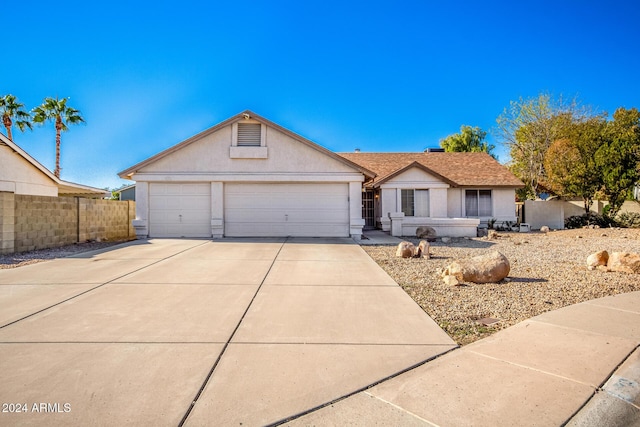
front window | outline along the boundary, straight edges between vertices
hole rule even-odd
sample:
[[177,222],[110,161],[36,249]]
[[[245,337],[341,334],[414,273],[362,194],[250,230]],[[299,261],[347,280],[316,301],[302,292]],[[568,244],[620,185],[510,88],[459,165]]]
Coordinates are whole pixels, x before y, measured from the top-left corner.
[[465,197],[465,206],[466,216],[471,217],[492,217],[492,195],[491,190],[466,190]]
[[425,217],[429,217],[429,194],[428,190],[411,189],[407,190],[403,189],[401,192],[401,205],[402,211],[406,216]]

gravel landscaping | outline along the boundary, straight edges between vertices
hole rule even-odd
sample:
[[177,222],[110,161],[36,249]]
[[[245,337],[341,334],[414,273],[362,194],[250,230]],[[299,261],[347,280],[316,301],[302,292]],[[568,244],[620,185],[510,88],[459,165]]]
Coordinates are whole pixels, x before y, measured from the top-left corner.
[[[396,246],[363,246],[364,250],[459,344],[464,345],[485,337],[497,331],[547,311],[605,296],[640,290],[640,275],[595,270],[591,271],[586,268],[586,256],[601,250],[640,253],[640,229],[578,229],[536,233],[499,233],[497,240],[452,238],[449,243],[431,242],[431,259],[405,259],[395,257]],[[439,273],[454,260],[478,255],[494,250],[499,251],[509,259],[511,268],[508,278],[500,283],[476,284],[465,284],[461,286],[448,286],[442,280]],[[486,326],[490,321],[494,319],[499,322]],[[418,239],[406,239],[417,244]]]
[[0,269],[4,269],[15,268],[48,260],[65,257],[84,252],[102,249],[119,244],[125,241],[105,241],[101,242],[91,241],[93,242],[78,243],[55,248],[37,250],[26,252],[0,255]]

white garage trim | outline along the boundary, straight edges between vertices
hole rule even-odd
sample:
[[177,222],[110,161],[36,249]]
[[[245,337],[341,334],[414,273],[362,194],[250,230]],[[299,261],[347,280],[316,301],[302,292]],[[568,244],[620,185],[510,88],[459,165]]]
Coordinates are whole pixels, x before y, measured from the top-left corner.
[[149,237],[211,237],[211,183],[151,183],[149,190]]
[[300,183],[296,184],[268,183],[226,183],[224,193],[224,232],[226,237],[248,237],[252,236],[265,237],[298,236],[333,237],[349,237],[349,187],[347,183]]

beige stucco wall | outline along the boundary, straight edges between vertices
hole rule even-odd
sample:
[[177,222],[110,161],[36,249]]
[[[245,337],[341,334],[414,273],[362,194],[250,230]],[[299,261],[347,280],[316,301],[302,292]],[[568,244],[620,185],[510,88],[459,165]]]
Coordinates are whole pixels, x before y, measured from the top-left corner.
[[150,213],[149,198],[149,184],[156,182],[209,182],[211,186],[211,236],[221,238],[224,227],[224,185],[229,182],[260,183],[298,183],[332,182],[349,184],[349,192],[350,234],[355,237],[360,235],[364,221],[362,217],[361,187],[364,177],[362,173],[331,154],[315,148],[271,126],[262,123],[263,147],[242,147],[234,146],[234,122],[213,132],[204,135],[199,139],[177,148],[172,152],[140,169],[131,178],[136,181],[136,200],[137,208],[134,226],[139,237],[144,237],[148,235]]
[[422,189],[429,190],[429,213],[431,218],[447,218],[447,191],[449,185],[443,182],[438,178],[417,167],[414,167],[407,170],[380,185],[381,191],[381,209],[380,213],[381,217],[375,220],[381,223],[383,230],[388,230],[388,218],[390,213],[401,211],[401,189]]
[[[230,152],[232,141],[232,125],[228,125],[184,147],[141,169],[138,174],[153,173],[184,173],[192,172],[202,174],[208,172],[214,174],[229,173],[234,174],[299,173],[353,173],[354,169],[335,159],[290,137],[276,129],[266,126],[266,137],[267,159],[230,159]],[[241,150],[246,147],[237,147]]]
[[498,221],[510,221],[514,222],[517,220],[515,198],[515,189],[492,189],[493,217]]
[[58,196],[58,187],[56,183],[26,160],[6,146],[0,145],[0,191],[11,192],[17,194],[54,196]]

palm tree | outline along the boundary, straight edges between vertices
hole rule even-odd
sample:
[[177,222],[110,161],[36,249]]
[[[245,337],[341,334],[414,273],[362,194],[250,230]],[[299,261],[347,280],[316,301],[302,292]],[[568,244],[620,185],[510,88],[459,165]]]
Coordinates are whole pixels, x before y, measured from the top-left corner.
[[13,140],[12,135],[12,125],[14,124],[18,127],[20,131],[24,132],[25,128],[32,129],[31,117],[30,113],[24,110],[24,104],[18,102],[16,96],[9,94],[8,95],[0,96],[0,112],[3,124],[7,132],[7,137],[11,140]]
[[60,176],[60,156],[61,132],[69,130],[67,124],[76,124],[86,122],[81,115],[80,111],[66,105],[68,98],[63,99],[47,97],[44,100],[43,104],[33,109],[33,121],[41,125],[50,120],[54,122],[56,131],[56,163],[54,175],[59,178]]

